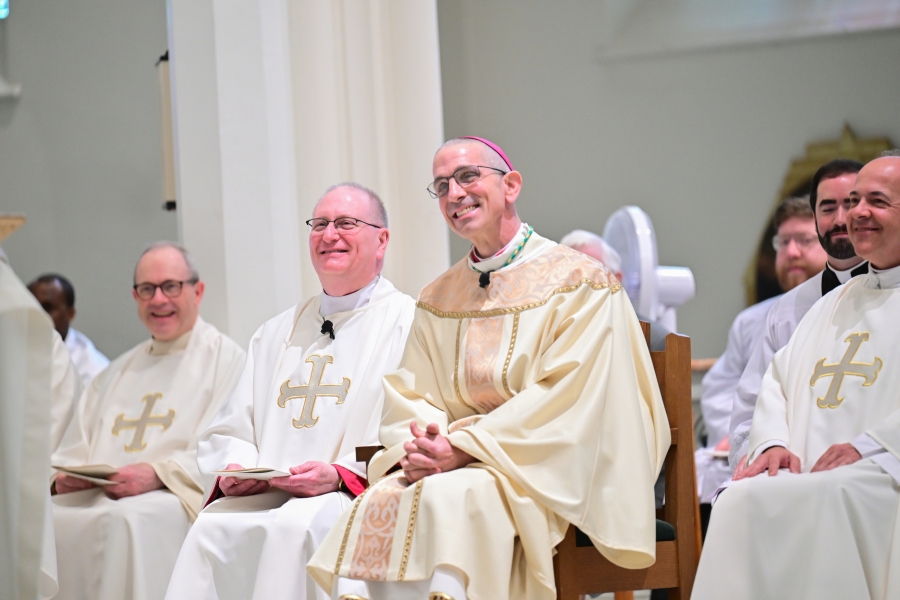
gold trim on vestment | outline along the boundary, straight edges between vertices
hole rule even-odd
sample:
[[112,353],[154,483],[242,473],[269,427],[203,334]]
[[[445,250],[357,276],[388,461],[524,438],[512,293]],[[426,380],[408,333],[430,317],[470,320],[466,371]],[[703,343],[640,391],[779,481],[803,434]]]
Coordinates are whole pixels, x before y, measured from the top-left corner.
[[610,287],[607,283],[596,284],[593,280],[584,278],[577,284],[558,288],[552,291],[546,299],[516,307],[507,307],[483,311],[447,312],[441,311],[418,300],[416,306],[429,312],[440,318],[468,319],[485,318],[514,314],[540,307],[548,303],[551,298],[557,294],[573,292],[583,285],[588,284],[595,290],[610,289],[610,293],[616,293],[623,287],[617,282],[615,286]]
[[351,511],[342,541],[339,553],[334,571],[334,575],[338,576],[343,559],[345,555],[345,551],[349,540],[350,533],[356,513],[364,497],[372,487],[365,490],[357,499]]
[[424,482],[424,478],[417,482],[410,511],[410,516],[401,563],[398,573],[398,581],[403,581],[404,579],[410,552],[410,548],[418,510],[420,496]]
[[508,384],[507,375],[508,369],[512,358],[518,330],[520,313],[516,313],[514,316],[512,329],[509,348],[502,371],[501,381],[504,389],[510,398],[513,396]]

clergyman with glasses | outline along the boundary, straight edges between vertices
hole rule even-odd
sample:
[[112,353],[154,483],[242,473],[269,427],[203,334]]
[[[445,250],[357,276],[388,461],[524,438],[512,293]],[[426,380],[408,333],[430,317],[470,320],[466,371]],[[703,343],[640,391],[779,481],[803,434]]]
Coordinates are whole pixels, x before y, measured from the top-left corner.
[[382,377],[397,368],[413,319],[415,302],[380,275],[389,240],[388,218],[383,204],[375,192],[355,183],[343,183],[326,190],[308,221],[310,258],[323,290],[264,323],[251,339],[246,363],[235,390],[201,438],[197,459],[202,473],[211,475],[224,470],[208,491],[205,507],[188,535],[176,565],[166,597],[175,600],[194,598],[239,600],[285,598],[296,600],[327,600],[328,596],[307,575],[304,567],[321,540],[350,503],[367,486],[365,465],[356,461],[356,447],[377,444],[383,397]]
[[308,565],[308,572],[336,599],[498,599],[549,600],[556,597],[551,556],[571,523],[584,531],[607,558],[624,567],[644,568],[655,560],[655,508],[653,487],[671,438],[647,345],[633,307],[610,269],[583,254],[542,237],[520,219],[515,208],[523,180],[499,146],[480,138],[459,138],[445,143],[435,154],[429,194],[453,232],[472,243],[471,253],[422,290],[400,369],[384,377],[385,396],[379,441],[386,449],[369,464],[368,476],[375,483],[342,515]]
[[196,461],[198,439],[236,383],[246,353],[239,346],[197,315],[205,289],[189,253],[178,244],[162,242],[151,245],[140,257],[135,268],[133,291],[139,317],[152,336],[113,361],[84,391],[50,464],[67,469],[82,468],[77,476],[70,470],[57,470],[52,508],[58,560],[59,598],[69,600],[130,600],[162,598],[181,545],[202,504],[203,480]]

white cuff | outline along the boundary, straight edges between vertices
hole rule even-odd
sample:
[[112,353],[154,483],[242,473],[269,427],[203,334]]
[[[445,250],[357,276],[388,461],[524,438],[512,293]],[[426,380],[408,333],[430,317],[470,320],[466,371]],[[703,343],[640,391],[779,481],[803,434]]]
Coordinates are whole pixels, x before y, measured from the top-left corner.
[[864,432],[849,442],[860,454],[862,458],[869,458],[877,454],[886,452],[886,449],[869,435],[865,433]]

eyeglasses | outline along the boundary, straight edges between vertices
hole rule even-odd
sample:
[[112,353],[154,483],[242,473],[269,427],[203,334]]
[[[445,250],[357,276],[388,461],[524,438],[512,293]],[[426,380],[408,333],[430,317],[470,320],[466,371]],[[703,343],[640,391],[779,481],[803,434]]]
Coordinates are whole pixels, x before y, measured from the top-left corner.
[[369,223],[359,219],[348,217],[338,217],[337,219],[331,220],[320,218],[314,218],[306,221],[307,226],[312,233],[325,233],[329,223],[333,223],[335,230],[346,233],[353,233],[364,225],[380,229],[384,227]]
[[155,295],[157,288],[161,289],[164,295],[169,298],[175,298],[180,295],[184,284],[195,284],[200,280],[196,278],[182,281],[171,280],[167,280],[159,284],[145,283],[135,284],[133,288],[138,297],[143,300],[151,300]]
[[469,186],[490,173],[481,173],[480,169],[490,169],[503,175],[509,172],[489,166],[478,165],[462,166],[454,172],[450,177],[443,177],[435,179],[426,189],[434,199],[445,197],[449,192],[449,180],[454,179],[461,187],[465,187]]
[[783,236],[777,235],[772,238],[772,243],[773,249],[777,252],[782,248],[786,248],[793,240],[801,250],[807,250],[819,243],[818,237],[814,236],[798,235],[787,235]]

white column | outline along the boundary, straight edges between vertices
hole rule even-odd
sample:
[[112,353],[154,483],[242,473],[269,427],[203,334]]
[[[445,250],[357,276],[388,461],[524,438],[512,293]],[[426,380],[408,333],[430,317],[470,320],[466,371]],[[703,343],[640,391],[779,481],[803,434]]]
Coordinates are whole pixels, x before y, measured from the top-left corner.
[[392,234],[384,274],[411,296],[448,266],[449,256],[446,227],[424,188],[430,179],[432,155],[443,139],[436,7],[434,1],[407,1],[169,0],[169,33],[180,240],[195,254],[209,289],[201,310],[204,316],[243,344],[264,320],[321,289],[308,257],[305,220],[326,187],[348,179],[373,188],[387,204]]
[[[432,156],[443,140],[440,70],[436,3],[432,0],[314,0],[290,4],[291,46],[295,103],[298,188],[304,214],[310,214],[313,202],[328,185],[348,179],[375,189],[387,206],[392,236],[383,273],[400,289],[415,297],[421,288],[449,266],[449,250],[446,225],[425,188],[430,181]],[[307,288],[315,282],[306,279]]]

